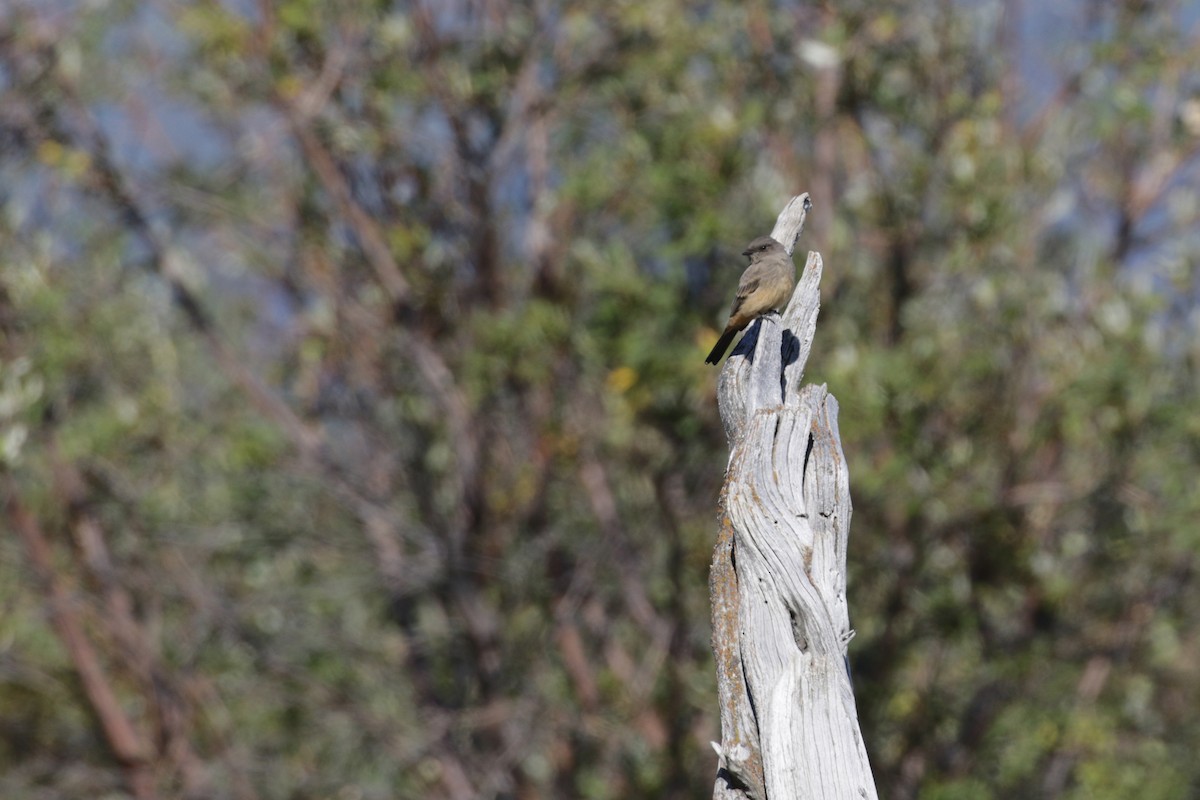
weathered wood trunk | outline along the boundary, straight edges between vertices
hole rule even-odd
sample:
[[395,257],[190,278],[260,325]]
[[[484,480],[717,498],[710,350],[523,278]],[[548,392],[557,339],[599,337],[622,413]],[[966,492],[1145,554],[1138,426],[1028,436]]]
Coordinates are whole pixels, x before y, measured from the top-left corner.
[[[723,368],[719,383],[719,406],[731,452],[722,498],[723,520],[710,575],[714,652],[717,664],[722,731],[714,799],[795,800],[802,798],[878,798],[859,728],[845,652],[854,632],[849,628],[845,564],[851,509],[847,472],[837,427],[837,402],[824,386],[799,386],[815,332],[822,262],[819,254],[811,252],[786,312],[754,322]],[[772,234],[791,254],[810,205],[807,194],[794,198],[782,212]]]

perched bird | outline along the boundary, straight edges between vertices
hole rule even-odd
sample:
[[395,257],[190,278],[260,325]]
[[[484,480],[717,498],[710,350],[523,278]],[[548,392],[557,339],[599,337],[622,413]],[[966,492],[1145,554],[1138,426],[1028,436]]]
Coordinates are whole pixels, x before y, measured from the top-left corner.
[[769,236],[761,236],[750,242],[743,254],[750,257],[750,264],[741,276],[725,330],[706,359],[706,363],[717,364],[737,334],[756,318],[772,311],[781,310],[789,301],[795,286],[795,268],[791,258],[781,243]]

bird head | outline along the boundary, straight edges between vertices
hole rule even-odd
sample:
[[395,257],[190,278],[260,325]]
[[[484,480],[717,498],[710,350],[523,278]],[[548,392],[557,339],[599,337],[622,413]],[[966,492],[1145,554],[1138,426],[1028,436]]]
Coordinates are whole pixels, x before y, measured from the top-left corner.
[[757,238],[750,242],[742,254],[752,259],[759,258],[768,253],[782,251],[783,247],[780,243],[768,235],[764,235]]

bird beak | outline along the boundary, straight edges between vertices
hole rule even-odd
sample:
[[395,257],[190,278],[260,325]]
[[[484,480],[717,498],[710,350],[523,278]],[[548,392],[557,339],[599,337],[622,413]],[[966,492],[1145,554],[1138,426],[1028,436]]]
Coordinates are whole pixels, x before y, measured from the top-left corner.
[[748,249],[742,252],[742,255],[749,257],[752,253],[752,250]]

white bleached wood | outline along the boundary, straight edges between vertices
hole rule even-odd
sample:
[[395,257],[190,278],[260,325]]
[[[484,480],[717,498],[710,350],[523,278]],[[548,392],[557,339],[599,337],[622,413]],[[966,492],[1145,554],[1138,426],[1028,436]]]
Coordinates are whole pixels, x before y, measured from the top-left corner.
[[793,253],[795,245],[802,231],[807,214],[812,205],[809,193],[803,193],[792,198],[779,215],[771,234],[773,238],[784,246],[789,255]]
[[[837,403],[824,386],[799,386],[815,333],[823,260],[812,252],[785,314],[765,317],[755,323],[727,361],[719,381],[719,406],[731,451],[722,500],[724,514],[710,578],[713,613],[713,645],[717,663],[722,725],[718,776],[713,796],[718,800],[791,800],[801,798],[878,798],[860,732],[845,654],[850,639],[845,572],[846,550],[851,510],[848,475],[837,429]],[[773,235],[791,252],[811,203],[801,194],[783,209]]]

